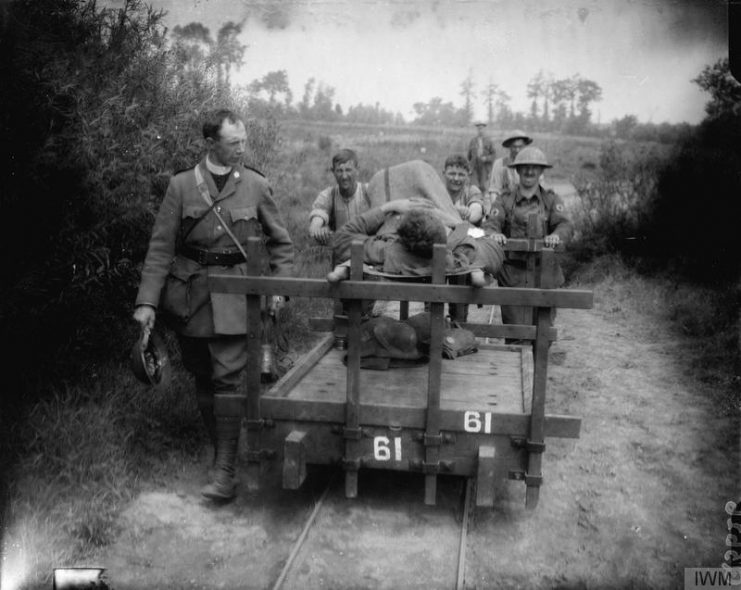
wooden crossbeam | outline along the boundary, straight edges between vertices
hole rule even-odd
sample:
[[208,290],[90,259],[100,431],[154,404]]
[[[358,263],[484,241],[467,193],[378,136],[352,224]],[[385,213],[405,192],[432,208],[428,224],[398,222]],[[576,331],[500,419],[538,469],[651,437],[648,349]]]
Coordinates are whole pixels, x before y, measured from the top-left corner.
[[534,307],[558,307],[578,309],[590,309],[593,305],[593,292],[584,290],[512,288],[497,287],[475,288],[467,286],[381,282],[354,279],[332,284],[322,279],[213,275],[209,279],[210,289],[215,292],[239,293],[251,295],[280,294],[296,297],[309,297],[406,301],[420,301],[490,305],[524,305]]

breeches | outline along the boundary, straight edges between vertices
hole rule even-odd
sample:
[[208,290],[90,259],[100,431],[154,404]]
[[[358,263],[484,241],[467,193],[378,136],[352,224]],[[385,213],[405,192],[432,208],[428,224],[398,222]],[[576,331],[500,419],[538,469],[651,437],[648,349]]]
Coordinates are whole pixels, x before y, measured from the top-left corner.
[[242,383],[242,375],[247,363],[247,340],[245,335],[223,336],[207,338],[194,338],[180,335],[179,339],[183,363],[186,369],[195,376],[197,393],[200,402],[202,397],[211,397],[215,394],[225,394],[237,392]]

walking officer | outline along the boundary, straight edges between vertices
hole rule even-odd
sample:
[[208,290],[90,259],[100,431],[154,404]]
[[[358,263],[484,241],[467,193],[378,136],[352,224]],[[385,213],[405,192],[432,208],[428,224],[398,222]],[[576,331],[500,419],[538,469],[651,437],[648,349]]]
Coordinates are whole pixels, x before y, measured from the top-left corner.
[[[215,468],[213,481],[202,489],[202,494],[209,499],[225,501],[234,498],[237,448],[242,416],[229,415],[224,395],[238,393],[247,361],[247,338],[246,300],[244,295],[209,292],[208,277],[213,274],[244,275],[246,271],[245,247],[250,236],[264,237],[271,273],[276,276],[289,276],[293,271],[293,245],[280,217],[269,183],[261,173],[242,164],[248,139],[244,123],[232,110],[217,110],[206,117],[202,130],[208,153],[195,167],[176,174],[172,177],[156,218],[143,268],[133,317],[147,334],[151,330],[160,311],[177,333],[185,368],[194,376],[198,406],[215,447]],[[270,302],[272,309],[282,305],[283,298],[275,295]]]

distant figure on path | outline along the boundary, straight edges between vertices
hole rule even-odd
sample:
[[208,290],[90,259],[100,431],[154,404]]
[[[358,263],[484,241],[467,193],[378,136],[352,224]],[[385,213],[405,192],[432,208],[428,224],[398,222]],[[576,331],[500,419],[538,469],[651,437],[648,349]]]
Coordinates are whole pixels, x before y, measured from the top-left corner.
[[328,245],[332,233],[354,217],[366,211],[371,207],[367,192],[367,184],[358,182],[358,159],[356,153],[349,149],[342,149],[332,157],[332,172],[336,181],[336,185],[330,186],[321,191],[314,201],[310,215],[309,234],[318,243],[322,245]]
[[475,125],[477,129],[477,135],[470,141],[467,155],[473,177],[472,181],[484,194],[487,190],[492,167],[495,156],[495,149],[492,139],[484,134],[486,123],[482,121],[477,121]]

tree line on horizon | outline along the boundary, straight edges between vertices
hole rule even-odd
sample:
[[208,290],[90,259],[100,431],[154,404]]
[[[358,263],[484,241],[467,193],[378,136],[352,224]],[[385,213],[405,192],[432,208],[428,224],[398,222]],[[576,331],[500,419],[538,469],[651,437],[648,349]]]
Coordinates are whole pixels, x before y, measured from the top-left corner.
[[[485,108],[487,124],[503,129],[521,128],[529,131],[562,133],[572,135],[606,135],[623,139],[673,143],[687,136],[693,127],[687,123],[641,123],[635,115],[629,114],[606,125],[594,123],[592,105],[602,99],[602,88],[598,83],[577,73],[565,78],[555,78],[552,73],[540,70],[527,82],[526,95],[531,100],[529,112],[514,111],[511,107],[511,96],[492,80],[478,93],[472,72],[460,83],[461,107],[437,97],[413,103],[414,118],[408,122],[401,113],[387,110],[380,103],[351,105],[345,109],[335,101],[335,88],[312,76],[305,82],[301,99],[295,102],[286,69],[272,71],[242,87],[233,89],[245,95],[249,110],[256,113],[268,113],[279,118],[299,118],[307,120],[332,121],[377,125],[411,125],[462,127],[472,125],[476,103]],[[230,86],[230,73],[243,65],[247,47],[237,40],[243,24],[229,21],[222,25],[214,38],[207,27],[197,22],[174,27],[171,33],[172,46],[185,71],[205,70],[211,72],[218,86]]]

